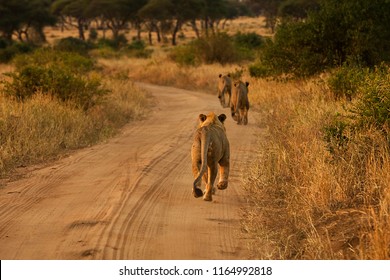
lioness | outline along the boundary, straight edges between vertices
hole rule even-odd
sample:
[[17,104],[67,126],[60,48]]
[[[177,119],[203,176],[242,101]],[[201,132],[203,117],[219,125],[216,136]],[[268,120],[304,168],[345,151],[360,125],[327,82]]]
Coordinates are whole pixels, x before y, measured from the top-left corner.
[[228,107],[229,107],[230,102],[231,98],[231,89],[232,82],[230,76],[230,74],[225,75],[219,74],[218,87],[218,97],[223,108]]
[[[223,114],[216,116],[213,112],[208,115],[200,114],[199,117],[200,123],[198,128],[195,133],[191,152],[192,160],[192,170],[195,179],[193,183],[193,194],[196,198],[202,196],[205,201],[212,201],[212,194],[215,190],[214,187],[214,183],[217,176],[219,165],[219,182],[217,185],[218,189],[222,190],[228,188],[228,182],[230,158],[230,153],[229,142],[226,135],[226,131],[223,123],[227,116]],[[204,182],[206,185],[204,194],[200,188],[202,176]]]
[[238,82],[234,82],[232,89],[232,96],[230,105],[231,109],[231,114],[234,120],[237,121],[237,124],[242,124],[247,125],[248,121],[249,100],[248,99],[248,88],[249,84],[248,82],[236,81]]

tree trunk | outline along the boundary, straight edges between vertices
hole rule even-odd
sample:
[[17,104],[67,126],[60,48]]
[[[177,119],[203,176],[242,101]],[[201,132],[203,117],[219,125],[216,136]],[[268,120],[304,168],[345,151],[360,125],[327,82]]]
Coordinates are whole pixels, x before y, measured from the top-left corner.
[[197,37],[199,40],[200,35],[199,30],[196,23],[196,22],[195,18],[194,20],[191,20],[191,24],[192,28],[194,31],[196,35],[196,39]]
[[172,37],[172,45],[175,46],[176,44],[176,40],[177,34],[181,27],[181,20],[177,20],[175,26],[173,30]]
[[84,26],[85,23],[84,23],[83,19],[79,18],[78,21],[78,26],[77,24],[79,34],[79,38],[84,41],[85,41]]

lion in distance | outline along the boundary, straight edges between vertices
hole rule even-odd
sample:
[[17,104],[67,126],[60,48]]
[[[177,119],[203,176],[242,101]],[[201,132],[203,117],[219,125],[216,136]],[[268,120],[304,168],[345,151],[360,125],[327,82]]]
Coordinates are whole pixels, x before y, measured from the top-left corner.
[[249,108],[248,91],[249,82],[236,81],[233,85],[232,90],[232,94],[230,106],[231,110],[231,115],[234,120],[240,125],[241,124],[247,125],[248,123],[248,112]]
[[220,101],[222,107],[225,108],[230,106],[231,94],[232,94],[231,89],[232,91],[232,82],[230,76],[230,74],[224,75],[223,74],[219,74],[218,87],[218,97]]
[[[222,190],[228,188],[228,181],[230,161],[230,151],[229,142],[227,138],[226,131],[223,123],[227,118],[225,114],[217,115],[213,113],[206,115],[200,113],[199,118],[200,124],[194,135],[194,140],[191,151],[192,163],[192,170],[195,179],[193,183],[193,194],[196,198],[202,196],[205,201],[212,201],[212,195],[215,191],[214,184],[219,170],[219,181],[217,185],[218,189]],[[202,178],[206,186],[204,192],[200,189]]]

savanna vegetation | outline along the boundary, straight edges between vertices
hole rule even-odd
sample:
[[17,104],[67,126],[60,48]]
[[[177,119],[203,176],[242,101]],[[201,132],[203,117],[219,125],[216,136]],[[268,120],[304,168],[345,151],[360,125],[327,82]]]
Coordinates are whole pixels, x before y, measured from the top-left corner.
[[[257,160],[242,178],[248,197],[242,224],[243,233],[252,237],[250,247],[255,259],[390,259],[390,166],[389,149],[390,75],[389,70],[390,48],[390,2],[386,0],[282,0],[210,1],[206,0],[132,1],[65,0],[51,1],[0,1],[0,10],[3,15],[0,19],[0,61],[5,62],[0,91],[0,170],[3,175],[15,167],[46,160],[74,148],[90,145],[108,137],[130,120],[141,117],[151,101],[146,94],[133,85],[134,80],[204,91],[214,94],[218,73],[229,73],[235,78],[250,81],[250,101],[261,116],[257,124],[264,133],[258,148]],[[20,17],[11,16],[17,11]]]

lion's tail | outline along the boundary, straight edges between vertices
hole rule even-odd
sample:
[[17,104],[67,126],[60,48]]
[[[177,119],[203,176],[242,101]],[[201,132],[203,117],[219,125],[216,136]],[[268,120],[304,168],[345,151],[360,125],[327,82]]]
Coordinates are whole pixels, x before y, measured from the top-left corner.
[[203,194],[201,190],[196,186],[200,185],[200,183],[203,176],[207,169],[207,158],[208,148],[211,142],[209,133],[207,131],[207,127],[202,127],[201,132],[201,165],[198,176],[197,177],[194,181],[193,186],[193,192],[196,198]]

